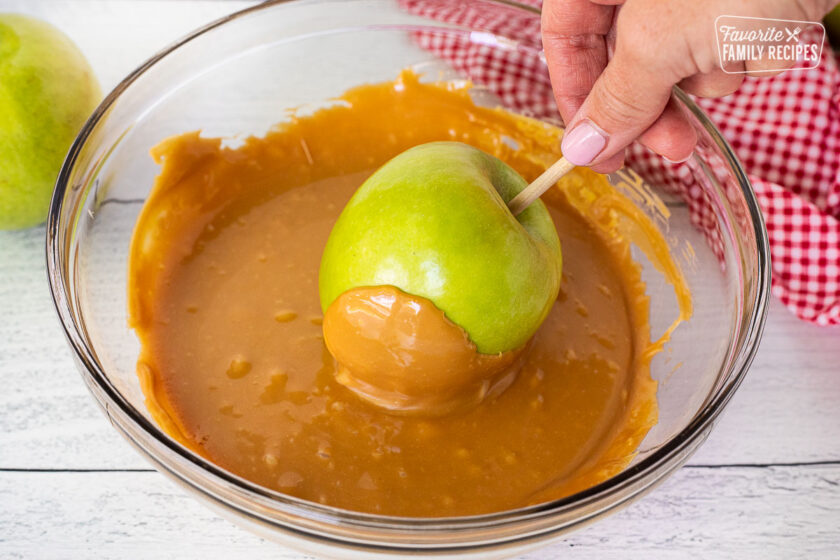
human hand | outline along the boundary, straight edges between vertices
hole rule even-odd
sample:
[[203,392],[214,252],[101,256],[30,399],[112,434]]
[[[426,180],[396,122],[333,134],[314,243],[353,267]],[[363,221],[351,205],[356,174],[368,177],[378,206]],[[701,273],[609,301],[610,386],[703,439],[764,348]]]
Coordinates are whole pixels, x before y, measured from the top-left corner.
[[817,21],[831,9],[836,0],[545,0],[542,13],[543,44],[557,104],[567,126],[562,145],[563,156],[576,165],[590,165],[595,170],[606,174],[622,166],[625,147],[638,138],[642,144],[671,161],[682,161],[689,157],[696,143],[696,135],[682,111],[671,97],[672,87],[678,85],[687,92],[703,97],[721,97],[737,90],[746,75],[766,76],[776,74],[789,65],[764,61],[739,62],[727,67],[728,72],[741,70],[748,73],[727,73],[720,67],[714,23],[717,17],[724,14],[763,18]]

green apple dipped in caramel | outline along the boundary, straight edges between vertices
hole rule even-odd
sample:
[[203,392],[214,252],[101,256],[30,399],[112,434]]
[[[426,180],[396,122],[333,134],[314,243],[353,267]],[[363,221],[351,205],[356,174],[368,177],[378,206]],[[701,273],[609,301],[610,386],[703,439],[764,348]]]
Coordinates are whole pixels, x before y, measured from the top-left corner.
[[33,18],[14,14],[0,14],[0,230],[30,227],[44,221],[55,180],[68,149],[79,130],[101,98],[100,87],[87,61],[70,39],[50,24]]
[[[432,408],[448,408],[463,395],[470,403],[479,400],[509,377],[510,370],[486,360],[475,367],[466,367],[463,382],[437,374],[450,362],[474,363],[466,358],[471,354],[514,366],[516,355],[540,326],[557,297],[561,275],[561,249],[555,227],[545,206],[538,200],[515,218],[506,205],[528,183],[504,162],[468,145],[455,142],[435,142],[411,148],[386,163],[363,184],[348,203],[331,232],[321,262],[319,285],[326,343],[336,360],[344,366],[338,380],[376,403],[394,409],[430,408],[422,404],[434,401]],[[450,322],[464,332],[461,357],[455,359],[448,330],[442,321]],[[396,287],[403,295],[372,290],[366,300],[363,291],[384,286]],[[349,367],[367,361],[378,365],[374,368]],[[429,315],[438,312],[435,329]],[[351,301],[367,301],[368,305],[349,305]],[[485,378],[476,369],[489,372]]]

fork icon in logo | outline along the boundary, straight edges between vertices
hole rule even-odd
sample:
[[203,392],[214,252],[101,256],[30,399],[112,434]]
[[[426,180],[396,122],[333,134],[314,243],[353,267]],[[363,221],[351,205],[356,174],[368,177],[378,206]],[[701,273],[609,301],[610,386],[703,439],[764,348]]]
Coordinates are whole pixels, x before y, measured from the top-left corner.
[[785,30],[787,34],[787,42],[799,42],[799,35],[801,31],[801,27],[796,27],[795,29],[791,30],[785,27]]

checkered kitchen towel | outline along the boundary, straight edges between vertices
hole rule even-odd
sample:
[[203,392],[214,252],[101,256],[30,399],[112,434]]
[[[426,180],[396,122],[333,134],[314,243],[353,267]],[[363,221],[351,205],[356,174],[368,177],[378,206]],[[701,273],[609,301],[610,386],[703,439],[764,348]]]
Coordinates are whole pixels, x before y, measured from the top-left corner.
[[[733,147],[747,170],[766,220],[771,249],[774,293],[800,318],[822,325],[840,324],[840,68],[837,57],[826,44],[817,69],[787,72],[773,78],[747,79],[737,93],[721,99],[697,99],[698,103],[710,116]],[[432,32],[414,32],[414,41],[449,62],[453,68],[494,91],[506,106],[538,117],[557,116],[545,66],[533,55],[489,47],[474,39],[468,42]],[[493,11],[480,2],[453,2],[449,0],[401,0],[401,4],[412,13],[443,22],[494,33],[499,36],[513,38],[526,47],[540,48],[539,17],[495,6]],[[681,184],[673,173],[658,176],[687,200],[693,218],[715,248],[714,231],[704,222],[704,191]],[[639,149],[629,153],[629,160],[641,174],[654,177],[662,161]],[[802,41],[814,41],[814,36],[802,36]],[[535,6],[540,0],[527,0]]]

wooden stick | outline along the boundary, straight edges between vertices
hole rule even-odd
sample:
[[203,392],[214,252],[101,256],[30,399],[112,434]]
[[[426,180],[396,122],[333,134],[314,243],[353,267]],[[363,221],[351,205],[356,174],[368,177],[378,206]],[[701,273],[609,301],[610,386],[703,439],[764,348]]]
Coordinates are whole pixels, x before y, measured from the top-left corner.
[[562,157],[550,167],[509,202],[508,207],[514,216],[518,215],[545,192],[557,183],[557,181],[576,166]]

